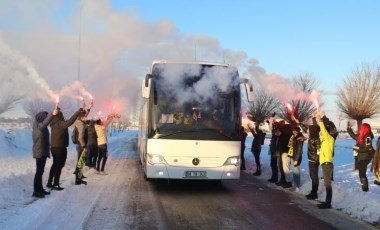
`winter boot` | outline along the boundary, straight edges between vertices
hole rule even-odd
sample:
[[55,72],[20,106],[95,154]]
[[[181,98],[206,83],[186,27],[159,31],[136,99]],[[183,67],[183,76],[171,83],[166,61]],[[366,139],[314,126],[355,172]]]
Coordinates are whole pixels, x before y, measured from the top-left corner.
[[360,179],[362,186],[362,191],[367,192],[368,192],[369,188],[368,187],[368,182],[367,178],[360,178]]
[[316,193],[312,191],[310,193],[305,196],[308,200],[314,200],[318,198],[318,197],[317,193]]
[[50,192],[43,189],[39,191],[40,193],[46,195],[50,195]]
[[279,179],[275,176],[272,176],[271,178],[267,180],[268,182],[273,183],[277,182],[278,180]]
[[260,176],[261,174],[261,170],[258,170],[254,173],[252,174],[255,176]]
[[261,167],[262,166],[258,165],[256,171],[253,175],[256,176],[260,176],[261,174]]
[[46,196],[44,194],[38,191],[34,191],[36,192],[33,192],[32,196],[38,198],[43,198]]
[[79,185],[83,184],[87,185],[87,182],[77,177],[76,178],[75,185]]
[[331,209],[332,207],[330,203],[323,202],[317,205],[319,209]]
[[286,182],[286,180],[285,179],[281,177],[279,181],[275,183],[277,186],[281,186],[285,184]]
[[46,186],[47,188],[51,189],[53,187],[52,182],[52,178],[49,177],[48,182]]
[[292,187],[292,183],[290,182],[286,182],[281,186],[284,188],[291,188]]

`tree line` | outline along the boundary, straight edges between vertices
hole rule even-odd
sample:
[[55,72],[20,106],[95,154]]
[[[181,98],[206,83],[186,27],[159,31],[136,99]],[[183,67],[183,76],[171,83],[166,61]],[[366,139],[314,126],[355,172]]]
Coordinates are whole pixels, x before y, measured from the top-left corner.
[[[380,112],[380,66],[376,64],[361,63],[363,64],[356,66],[352,72],[348,75],[341,86],[338,86],[336,103],[338,109],[345,117],[356,121],[358,129],[365,119],[375,118]],[[312,101],[305,99],[296,99],[288,98],[291,110],[282,102],[277,98],[259,87],[254,91],[254,101],[249,104],[247,114],[248,118],[253,121],[263,122],[270,117],[271,114],[276,113],[278,117],[290,123],[293,115],[301,122],[306,122],[311,119],[318,109]],[[311,94],[312,90],[317,90],[319,83],[315,77],[310,73],[302,73],[291,78],[292,85],[297,89],[307,94]],[[318,106],[323,106],[323,97]],[[340,114],[339,119],[343,118]],[[323,95],[323,90],[321,94]]]

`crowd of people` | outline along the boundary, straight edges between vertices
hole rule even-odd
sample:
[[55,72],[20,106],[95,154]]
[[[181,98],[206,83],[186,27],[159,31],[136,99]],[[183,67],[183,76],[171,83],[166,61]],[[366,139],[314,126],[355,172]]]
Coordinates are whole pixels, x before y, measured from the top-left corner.
[[[73,133],[71,137],[72,141],[76,146],[78,157],[74,172],[75,176],[75,185],[87,184],[83,171],[84,166],[95,169],[98,174],[107,175],[104,171],[108,155],[107,146],[107,127],[113,119],[114,115],[110,115],[104,120],[99,119],[95,120],[88,120],[87,118],[94,104],[91,102],[89,108],[85,109],[86,106],[83,101],[82,107],[69,118],[66,121],[61,110],[57,105],[54,110],[50,113],[46,111],[42,111],[36,114],[33,124],[32,132],[33,146],[33,157],[36,161],[36,171],[34,179],[34,186],[33,197],[42,198],[51,193],[43,187],[42,179],[47,159],[52,155],[53,162],[49,172],[48,181],[46,187],[51,190],[62,191],[64,188],[60,186],[60,178],[62,169],[65,165],[67,157],[67,148],[69,144],[70,137],[68,128],[74,124]],[[50,124],[50,132],[48,127]]]
[[[322,175],[326,192],[325,201],[318,204],[319,209],[330,209],[333,194],[332,187],[334,164],[333,165],[334,153],[334,145],[338,132],[333,122],[326,116],[316,112],[309,125],[303,123],[293,116],[291,122],[287,123],[283,120],[278,121],[273,117],[268,122],[271,135],[269,146],[270,164],[272,175],[267,181],[292,191],[300,191],[301,173],[300,166],[302,162],[303,150],[304,142],[307,142],[307,157],[311,182],[311,190],[305,197],[310,200],[314,200],[318,198],[318,189],[320,176],[318,175],[319,167],[322,169]],[[368,165],[372,162],[370,169],[375,175],[375,184],[380,186],[380,139],[378,139],[375,149],[372,145],[372,141],[374,136],[368,123],[362,123],[359,127],[358,132],[355,134],[349,122],[347,125],[347,132],[357,142],[353,148],[355,159],[354,169],[359,171],[359,179],[363,193],[369,190],[367,175],[366,177]],[[262,142],[265,135],[260,135],[259,122],[255,122],[255,128],[248,127],[253,136],[251,151],[253,153],[256,165],[256,172],[253,173],[254,176],[261,176],[261,170],[260,155]],[[241,171],[246,169],[244,156],[245,142],[247,134],[242,126],[242,134]]]

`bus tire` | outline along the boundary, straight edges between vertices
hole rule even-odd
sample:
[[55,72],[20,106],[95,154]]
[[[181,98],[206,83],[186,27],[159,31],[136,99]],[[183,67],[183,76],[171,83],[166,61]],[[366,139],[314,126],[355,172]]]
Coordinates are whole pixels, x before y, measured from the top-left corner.
[[144,173],[144,180],[147,181],[152,181],[152,178],[149,178],[147,177],[145,171]]

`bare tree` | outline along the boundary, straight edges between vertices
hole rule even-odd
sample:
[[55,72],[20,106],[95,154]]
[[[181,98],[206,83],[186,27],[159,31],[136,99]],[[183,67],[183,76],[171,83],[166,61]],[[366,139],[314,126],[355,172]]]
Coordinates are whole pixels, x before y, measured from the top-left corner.
[[37,99],[25,101],[23,104],[23,106],[24,110],[29,117],[33,119],[38,112],[43,111],[51,111],[53,106],[51,102],[48,102],[43,100],[39,98],[35,98]]
[[[54,102],[42,100],[41,98],[36,98],[36,99],[25,101],[23,105],[24,110],[28,116],[32,118],[33,119],[36,114],[41,111],[43,111],[52,112],[55,106]],[[73,102],[71,98],[67,97],[61,97],[59,107],[63,110],[61,110],[65,118],[66,117],[70,117],[76,111],[77,111],[75,103]]]
[[6,97],[1,99],[0,104],[0,114],[2,114],[13,109],[16,104],[23,98],[23,96],[19,96],[13,95],[8,94]]
[[255,91],[254,96],[254,100],[249,106],[247,113],[249,119],[253,121],[263,122],[273,114],[281,104],[274,96],[267,93],[263,90],[259,89]]
[[310,93],[318,87],[319,83],[315,77],[310,73],[301,73],[303,74],[295,75],[292,79],[292,85],[297,88],[299,88],[302,92],[309,93]]
[[[285,104],[279,108],[279,117],[289,122],[293,121],[292,120],[291,116],[296,117],[300,122],[304,122],[310,119],[317,110],[314,104],[310,100],[301,98],[303,99],[291,99],[290,103],[291,109],[287,108]],[[319,84],[315,77],[309,73],[304,73],[294,76],[292,79],[292,85],[297,89],[307,94],[311,94],[313,90],[315,90]],[[322,106],[324,104],[321,102],[319,102],[319,106]]]
[[338,99],[337,103],[339,110],[350,118],[357,121],[358,130],[364,119],[372,118],[380,112],[380,66],[376,64],[371,65],[366,63],[362,63],[362,65],[355,68],[349,76],[345,79],[343,87],[338,87]]

